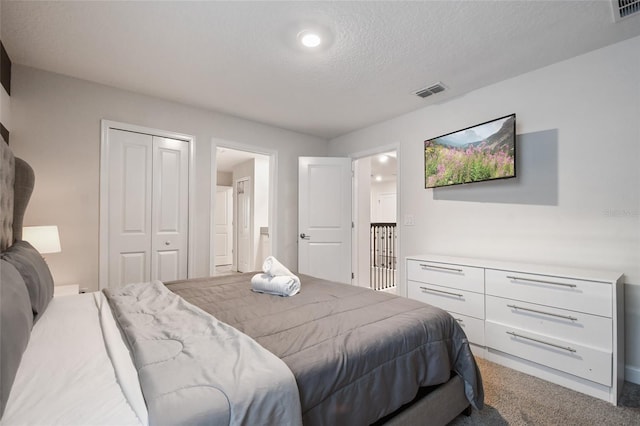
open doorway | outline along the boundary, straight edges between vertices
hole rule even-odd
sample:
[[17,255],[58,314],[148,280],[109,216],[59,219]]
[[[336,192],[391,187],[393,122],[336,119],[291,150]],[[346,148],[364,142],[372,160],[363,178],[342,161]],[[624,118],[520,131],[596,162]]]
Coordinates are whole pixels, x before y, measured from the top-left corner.
[[271,162],[271,156],[249,151],[217,146],[215,150],[215,162],[212,166],[215,170],[215,198],[212,202],[213,213],[211,243],[212,260],[211,265],[211,275],[217,275],[238,272],[248,272],[261,269],[263,260],[272,252],[269,228],[270,220]]
[[398,172],[397,151],[393,150],[353,160],[354,178],[354,203],[353,207],[354,217],[353,245],[354,285],[396,293],[398,276],[397,271],[398,254],[397,233],[397,178]]

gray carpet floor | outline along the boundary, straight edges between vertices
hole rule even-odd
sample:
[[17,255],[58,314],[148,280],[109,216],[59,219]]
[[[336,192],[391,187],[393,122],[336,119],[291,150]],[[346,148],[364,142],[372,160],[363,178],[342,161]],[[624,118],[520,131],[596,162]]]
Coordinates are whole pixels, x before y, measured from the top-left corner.
[[482,359],[476,358],[484,380],[485,406],[483,410],[473,410],[471,417],[459,416],[449,425],[457,426],[478,425],[560,425],[566,426],[601,425],[640,425],[640,385],[626,382],[618,406],[568,389]]

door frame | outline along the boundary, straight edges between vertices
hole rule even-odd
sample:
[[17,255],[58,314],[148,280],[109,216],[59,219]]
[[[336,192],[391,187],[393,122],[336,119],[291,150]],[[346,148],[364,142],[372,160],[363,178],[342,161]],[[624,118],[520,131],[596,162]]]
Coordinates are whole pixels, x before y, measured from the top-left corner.
[[[401,181],[401,155],[400,142],[387,145],[381,146],[358,152],[347,154],[352,160],[352,171],[353,169],[353,161],[364,158],[382,154],[391,151],[395,151],[397,162],[396,191],[397,202],[396,207],[396,221],[397,223],[396,230],[398,254],[397,261],[397,295],[407,297],[407,291],[404,279],[404,264],[403,259],[405,255],[401,244],[402,228],[402,224]],[[358,226],[358,215],[357,206],[352,205],[352,216],[355,230]],[[352,259],[358,249],[357,241],[352,232]],[[352,183],[352,190],[354,195],[352,197],[352,203],[355,204],[357,184],[354,176]]]
[[[217,183],[217,148],[224,148],[263,155],[269,157],[269,218],[268,222],[269,230],[269,239],[271,246],[271,251],[274,255],[278,255],[278,233],[276,217],[277,205],[277,177],[278,151],[255,145],[232,141],[214,137],[211,139],[210,176],[210,183],[211,187],[210,196],[210,223],[209,246],[209,274],[214,275],[216,271],[215,262],[215,195]],[[234,259],[238,255],[234,251]]]
[[[250,267],[248,271],[240,271],[240,263],[239,265],[240,253],[240,227],[238,226],[240,221],[239,200],[239,194],[238,187],[240,182],[244,182],[243,187],[247,187],[252,188],[254,181],[251,176],[243,176],[233,181],[233,192],[234,196],[233,203],[233,218],[235,225],[232,232],[233,236],[233,264],[237,272],[248,272],[254,270]],[[250,189],[249,198],[249,215],[250,217],[248,243],[248,265],[253,264],[254,244],[254,223],[255,221],[254,214],[253,189]]]
[[195,188],[196,184],[195,173],[195,137],[190,135],[109,120],[101,119],[101,128],[100,163],[99,232],[99,289],[101,290],[108,287],[109,237],[109,222],[108,218],[109,204],[109,150],[110,146],[109,135],[109,130],[113,129],[146,134],[162,137],[181,140],[188,143],[189,148],[188,165],[189,163],[188,202],[188,214],[187,275],[188,279],[194,276],[195,264],[195,237],[194,233],[195,225]]

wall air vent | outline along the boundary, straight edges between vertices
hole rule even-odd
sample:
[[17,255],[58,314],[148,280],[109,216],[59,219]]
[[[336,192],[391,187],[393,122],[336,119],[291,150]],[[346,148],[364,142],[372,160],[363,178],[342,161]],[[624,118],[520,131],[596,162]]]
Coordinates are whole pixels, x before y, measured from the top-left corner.
[[445,90],[445,86],[441,83],[439,82],[429,87],[420,90],[414,93],[416,94],[416,95],[420,97],[425,98],[434,94],[436,94]]
[[611,0],[612,10],[613,14],[614,22],[618,22],[625,18],[629,17],[633,15],[640,15],[640,0]]

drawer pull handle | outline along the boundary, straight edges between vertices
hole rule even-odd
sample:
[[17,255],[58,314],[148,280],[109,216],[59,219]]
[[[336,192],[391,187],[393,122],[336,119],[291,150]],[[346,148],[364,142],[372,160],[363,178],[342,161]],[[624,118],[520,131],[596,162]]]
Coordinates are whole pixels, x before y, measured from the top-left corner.
[[543,311],[522,307],[515,305],[511,305],[509,304],[506,306],[517,310],[521,310],[547,315],[564,319],[567,319],[572,321],[576,321],[579,319],[578,318],[566,315],[562,315]]
[[443,270],[456,272],[461,273],[464,271],[462,270],[464,269],[439,266],[424,264],[420,264],[420,265],[423,269],[427,268]]
[[570,284],[554,282],[553,281],[541,280],[511,276],[507,276],[508,279],[519,281],[523,281],[539,283],[548,284],[567,287],[574,288],[578,286],[575,284]]
[[465,295],[457,293],[456,293],[440,290],[433,289],[424,287],[419,287],[424,291],[426,291],[439,293],[456,296],[457,297],[462,297]]
[[567,346],[567,347],[548,342],[530,337],[525,336],[512,332],[507,331],[506,333],[513,336],[517,338],[520,338],[532,341],[550,346],[560,349],[568,351],[573,353],[577,352],[577,350]]

